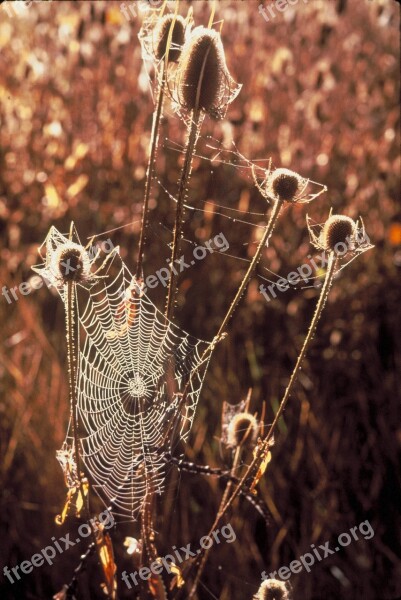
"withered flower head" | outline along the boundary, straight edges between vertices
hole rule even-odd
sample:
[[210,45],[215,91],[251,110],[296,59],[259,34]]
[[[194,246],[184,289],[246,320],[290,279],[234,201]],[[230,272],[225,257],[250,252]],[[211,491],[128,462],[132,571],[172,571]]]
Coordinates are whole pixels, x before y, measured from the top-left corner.
[[224,50],[220,34],[214,30],[201,27],[197,27],[185,44],[183,48],[178,68],[176,96],[178,107],[187,111],[201,110],[213,116],[221,116],[227,106],[236,96],[241,88],[232,79],[227,69]]
[[321,242],[324,249],[328,251],[332,250],[336,250],[338,244],[347,244],[356,230],[356,223],[349,217],[341,215],[332,215],[327,220],[324,225],[321,235]]
[[167,51],[167,45],[171,27],[172,27],[171,42],[168,57],[168,62],[177,62],[180,56],[182,47],[185,41],[185,29],[186,25],[183,16],[168,14],[158,21],[155,27],[154,36],[154,54],[156,59],[160,61],[164,58]]
[[49,232],[44,244],[46,251],[43,264],[32,268],[33,270],[42,276],[52,285],[59,289],[63,289],[64,285],[71,281],[84,286],[93,283],[96,279],[91,270],[91,267],[94,259],[90,257],[86,249],[79,243],[73,241],[59,232],[56,228],[52,227]]
[[285,582],[278,580],[272,579],[268,579],[263,581],[255,597],[254,596],[255,600],[288,600],[289,598],[288,591]]
[[243,445],[250,446],[255,443],[259,428],[256,418],[251,413],[243,412],[234,416],[230,422],[227,429],[227,446],[236,447]]

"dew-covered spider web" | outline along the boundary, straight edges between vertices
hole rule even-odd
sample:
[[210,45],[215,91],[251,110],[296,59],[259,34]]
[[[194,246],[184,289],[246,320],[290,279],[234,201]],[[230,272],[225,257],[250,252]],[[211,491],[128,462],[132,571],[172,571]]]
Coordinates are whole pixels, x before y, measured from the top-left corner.
[[78,377],[78,412],[80,423],[80,440],[82,459],[86,468],[96,482],[95,487],[101,496],[105,496],[120,513],[134,518],[148,491],[162,492],[164,477],[163,451],[170,450],[175,438],[184,440],[189,433],[200,392],[207,362],[202,363],[202,355],[209,345],[192,337],[171,322],[166,322],[163,315],[140,289],[125,265],[117,254],[113,263],[120,262],[120,267],[115,277],[103,280],[91,289],[85,308],[79,310],[79,320],[85,332],[85,341],[79,354]]
[[[95,259],[92,251],[92,271],[89,280],[76,284],[76,300],[75,305],[79,326],[79,342],[77,352],[77,409],[80,458],[96,492],[112,509],[115,514],[134,519],[142,506],[148,493],[162,493],[165,476],[165,453],[171,452],[180,440],[185,440],[189,434],[210,355],[212,345],[193,337],[165,318],[143,291],[121,258],[118,249],[114,248],[95,272]],[[38,271],[56,286],[65,304],[67,296],[65,287],[53,277],[56,267],[54,257],[65,244],[75,248],[75,243],[52,227],[46,240],[46,261],[44,267]],[[77,484],[76,467],[73,456],[74,439],[71,424],[66,439],[58,458],[63,468],[69,488]]]

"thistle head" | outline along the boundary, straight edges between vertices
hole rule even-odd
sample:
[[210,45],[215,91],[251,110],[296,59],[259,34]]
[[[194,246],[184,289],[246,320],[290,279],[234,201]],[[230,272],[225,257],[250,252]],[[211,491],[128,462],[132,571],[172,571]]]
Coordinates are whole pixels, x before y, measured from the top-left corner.
[[185,41],[185,29],[186,25],[183,16],[168,14],[158,21],[154,31],[154,56],[159,61],[165,57],[167,51],[167,47],[170,31],[172,27],[170,47],[168,53],[168,62],[178,62],[181,53],[181,49]]
[[257,420],[252,414],[245,412],[241,412],[234,416],[229,423],[227,430],[227,445],[234,448],[244,445],[246,446],[250,446],[254,444],[258,435],[259,427]]
[[268,179],[267,184],[270,192],[274,197],[287,202],[296,202],[299,196],[305,188],[306,184],[305,180],[295,172],[285,168],[278,168],[273,171]]
[[255,600],[289,600],[288,591],[285,582],[278,580],[272,579],[268,579],[263,581],[255,597],[254,596]]
[[227,104],[233,100],[240,88],[232,80],[227,69],[224,51],[220,34],[213,30],[198,26],[193,32],[183,48],[179,64],[179,70],[177,78],[177,101],[178,107],[188,111],[201,110],[214,116],[220,116]]
[[72,281],[77,283],[86,281],[90,278],[91,270],[91,265],[89,257],[84,247],[68,240],[65,244],[60,245],[51,258],[50,267],[56,280],[63,284]]
[[320,235],[322,247],[327,251],[337,251],[338,245],[342,245],[344,244],[349,245],[357,227],[356,223],[349,217],[342,215],[332,215],[327,220],[324,225]]
[[373,247],[367,234],[361,217],[356,222],[349,217],[342,215],[333,215],[330,213],[329,217],[323,225],[319,224],[313,224],[307,215],[307,223],[311,242],[318,250],[322,250],[328,253],[333,252],[338,259],[349,257],[354,258]]

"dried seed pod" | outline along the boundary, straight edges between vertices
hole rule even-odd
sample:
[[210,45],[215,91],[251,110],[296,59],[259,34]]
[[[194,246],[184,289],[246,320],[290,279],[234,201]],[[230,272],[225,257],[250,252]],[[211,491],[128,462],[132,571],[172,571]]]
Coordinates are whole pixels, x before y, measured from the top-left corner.
[[297,197],[305,186],[304,180],[295,172],[285,168],[280,168],[273,171],[269,180],[269,185],[274,196],[282,200],[289,202],[296,202]]
[[289,600],[288,591],[285,582],[278,580],[272,579],[268,579],[263,581],[255,597],[254,596],[255,600]]
[[227,429],[227,445],[231,447],[237,447],[243,445],[250,446],[255,443],[258,433],[259,428],[257,420],[252,414],[245,412],[241,412],[234,416],[230,422]]
[[332,215],[327,220],[321,233],[321,242],[324,249],[328,251],[335,251],[339,245],[343,245],[344,244],[349,245],[350,240],[351,240],[356,229],[356,223],[349,217],[341,215]]
[[54,276],[59,282],[63,284],[69,281],[82,282],[87,281],[91,275],[91,266],[89,257],[84,247],[72,242],[67,242],[59,247],[51,258],[50,268]]
[[[170,48],[168,55],[168,62],[178,62],[181,53],[181,49],[185,41],[185,29],[186,25],[183,17],[179,15],[175,16],[171,14],[167,14],[157,24],[154,31],[154,55],[156,59],[160,61],[164,58],[167,51],[167,45],[171,27],[173,27],[172,31]],[[172,24],[174,20],[174,26]]]
[[226,65],[225,56],[220,34],[213,30],[198,26],[193,32],[183,48],[179,65],[179,70],[177,80],[177,101],[179,108],[191,111],[199,109],[214,116],[220,116],[227,104],[234,99],[240,88],[231,78]]

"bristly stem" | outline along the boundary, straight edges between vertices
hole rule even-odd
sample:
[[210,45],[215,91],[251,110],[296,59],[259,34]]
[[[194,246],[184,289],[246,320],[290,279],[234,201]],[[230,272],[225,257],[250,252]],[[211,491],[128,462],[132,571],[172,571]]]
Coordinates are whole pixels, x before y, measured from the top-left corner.
[[[197,371],[200,365],[202,365],[206,359],[211,353],[216,344],[222,337],[230,320],[253,273],[260,259],[264,248],[268,243],[279,215],[284,200],[278,198],[275,200],[271,214],[254,256],[235,296],[212,343],[206,348],[201,357],[197,368],[191,372],[189,379],[184,388],[180,402],[179,409],[185,404],[188,389],[194,375]],[[174,420],[171,420],[168,425],[165,440],[174,425]]]
[[311,342],[319,320],[326,302],[334,278],[337,259],[333,250],[329,256],[327,269],[325,278],[310,326],[288,384],[273,422],[261,444],[251,463],[232,494],[221,511],[217,516],[210,531],[210,535],[215,530],[222,518],[230,507],[242,489],[247,483],[251,475],[258,471],[262,459],[268,448],[276,426],[290,396],[300,368]]
[[182,233],[182,229],[184,209],[184,201],[191,172],[193,157],[198,137],[201,118],[201,109],[195,109],[192,114],[191,123],[188,136],[188,140],[185,152],[185,157],[180,179],[177,200],[176,215],[175,220],[170,268],[170,275],[165,314],[167,320],[171,320],[173,315],[176,292],[177,277],[178,273],[174,266],[175,262],[178,258]]
[[278,410],[272,423],[264,439],[264,444],[267,444],[272,438],[276,426],[288,401],[299,370],[301,366],[313,337],[319,320],[325,305],[331,287],[333,282],[337,260],[334,252],[330,252],[325,278],[310,326],[288,384]]
[[76,382],[77,360],[76,355],[75,332],[74,306],[75,304],[75,281],[68,281],[66,293],[66,323],[67,345],[67,358],[69,382],[70,409],[71,413],[72,431],[74,442],[75,464],[76,462],[77,475],[80,486],[82,488],[79,448],[79,435],[78,430],[77,407]]
[[[71,413],[72,431],[74,443],[74,456],[79,487],[82,498],[84,510],[89,523],[96,550],[100,564],[102,563],[99,548],[98,549],[96,534],[93,522],[90,518],[89,497],[85,495],[84,485],[82,480],[81,461],[79,451],[79,436],[78,425],[76,384],[77,378],[77,357],[75,319],[75,281],[67,281],[65,293],[66,295],[66,308],[65,312],[66,318],[67,357],[69,384],[70,409]],[[107,594],[108,599],[111,596]]]
[[152,129],[150,143],[150,152],[146,176],[144,199],[142,211],[142,218],[139,243],[138,252],[138,256],[136,274],[136,280],[142,279],[142,269],[148,217],[149,203],[152,181],[157,151],[161,118],[162,116],[164,100],[166,80],[166,65],[164,59],[161,64],[161,71],[156,109],[153,116]]
[[[201,558],[190,593],[189,592],[188,600],[191,600],[196,592],[199,581],[203,573],[207,560],[210,550],[210,548],[204,550],[204,552]],[[217,515],[218,513],[218,516],[223,509],[225,505],[232,487],[233,481],[229,479],[221,500]],[[230,476],[234,477],[240,459],[242,447],[238,446],[235,451],[232,467],[230,471]]]
[[254,256],[231,304],[216,335],[217,339],[224,333],[229,322],[253,273],[261,257],[264,248],[268,243],[271,236],[284,200],[279,198],[274,201],[274,203],[268,223],[265,228],[262,238],[260,241]]

